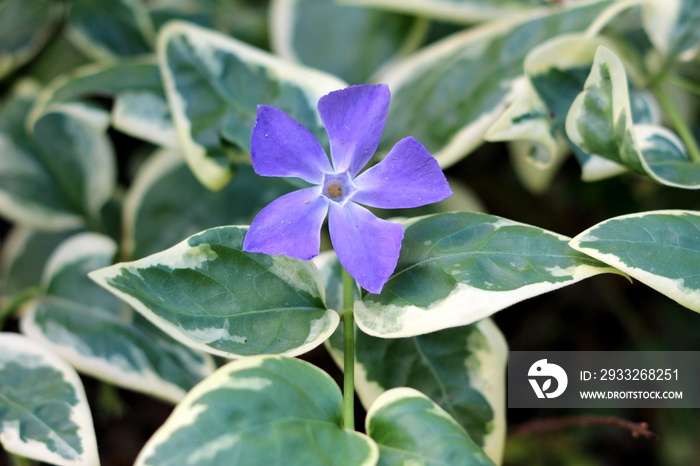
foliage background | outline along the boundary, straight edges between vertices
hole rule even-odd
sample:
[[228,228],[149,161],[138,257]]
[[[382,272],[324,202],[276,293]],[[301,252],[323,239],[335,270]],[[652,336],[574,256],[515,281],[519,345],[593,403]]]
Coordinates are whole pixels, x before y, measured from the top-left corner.
[[[658,293],[638,283],[631,284],[622,277],[607,274],[589,279],[570,287],[517,304],[495,315],[495,321],[504,333],[511,350],[668,350],[700,351],[700,317]],[[507,146],[501,143],[489,143],[450,167],[446,173],[472,190],[487,212],[573,237],[587,228],[609,218],[629,213],[668,208],[700,210],[700,199],[695,191],[664,187],[641,175],[630,174],[591,183],[581,181],[579,166],[573,158],[568,159],[544,193],[534,194],[523,187],[513,170]],[[632,438],[628,432],[607,428],[581,428],[541,435],[510,436],[506,446],[505,465],[543,465],[654,464],[671,466],[697,464],[697,447],[700,443],[700,410],[656,410],[593,410],[593,414],[612,415],[638,422],[646,422],[660,436],[657,442]],[[108,387],[88,377],[83,377],[93,410],[103,465],[131,464],[144,443],[169,414],[172,407],[144,395]],[[0,97],[6,97],[12,85],[27,76],[33,76],[45,83],[78,65],[93,60],[78,51],[58,26],[48,44],[29,61],[0,80]],[[212,1],[216,29],[231,31],[239,38],[265,49],[270,49],[267,1],[242,0],[228,4]],[[118,157],[118,179],[121,186],[129,186],[145,155],[152,146],[110,128],[109,133]],[[508,411],[508,426],[516,427],[534,419],[582,414],[575,410],[512,410]],[[302,356],[340,379],[340,373],[323,348]],[[464,27],[433,20],[426,41],[435,40]],[[0,239],[4,239],[12,225],[0,219]],[[691,120],[696,138],[700,138],[696,106]],[[393,27],[400,28],[411,22],[410,18],[399,16]],[[354,56],[350,49],[347,62],[360,63],[363,55]],[[96,98],[94,103],[110,107],[110,99]],[[8,321],[5,330],[16,330],[16,322]]]

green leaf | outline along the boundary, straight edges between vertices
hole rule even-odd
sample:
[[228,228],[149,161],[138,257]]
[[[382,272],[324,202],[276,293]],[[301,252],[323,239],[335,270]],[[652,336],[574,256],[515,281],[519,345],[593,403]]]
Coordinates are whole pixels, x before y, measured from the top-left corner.
[[[493,322],[487,318],[468,326],[448,329],[414,337],[391,339],[373,337],[356,328],[355,385],[356,392],[365,409],[369,410],[379,395],[392,388],[405,387],[415,388],[428,396],[465,428],[471,437],[496,463],[500,463],[503,453],[506,429],[505,410],[505,365],[507,357],[507,344],[502,334]],[[342,269],[334,252],[328,250],[313,259],[324,278],[328,303],[335,308],[342,307]],[[326,344],[337,366],[344,367],[342,322]],[[360,289],[356,288],[356,299],[360,299]]]
[[0,168],[0,213],[19,224],[41,229],[66,229],[98,221],[102,207],[112,195],[115,183],[115,171],[113,150],[105,132],[108,119],[104,112],[79,104],[66,104],[53,107],[36,122],[33,135],[28,133],[24,124],[30,108],[33,104],[36,91],[30,84],[18,88],[0,110],[0,150],[4,156]]
[[270,202],[291,191],[293,187],[283,179],[257,176],[249,166],[241,166],[235,181],[216,192],[209,191],[196,179],[180,154],[162,150],[150,158],[139,171],[125,201],[125,231],[127,235],[123,247],[127,258],[140,258],[161,251],[175,244],[185,237],[214,226],[237,224],[250,224],[257,213]]
[[383,138],[386,144],[392,144],[409,134],[421,142],[433,154],[444,168],[458,161],[483,142],[484,134],[520,92],[523,80],[523,60],[530,50],[551,37],[568,32],[582,31],[611,2],[603,1],[575,7],[551,14],[533,13],[505,21],[492,23],[451,36],[424,49],[390,67],[377,77],[377,81],[389,84],[394,92]]
[[671,65],[678,56],[682,59],[689,59],[696,55],[700,47],[700,0],[649,0],[641,3],[643,24],[647,34],[654,45],[665,57],[667,65]]
[[83,52],[97,60],[113,60],[123,57],[152,53],[152,44],[154,40],[154,30],[145,4],[140,0],[112,0],[105,2],[98,0],[71,0],[68,12],[68,31],[72,40]]
[[52,251],[64,240],[76,232],[71,231],[49,232],[34,231],[23,227],[15,227],[8,234],[0,252],[0,302],[4,296],[9,296],[40,285],[43,271],[47,260]]
[[379,444],[380,456],[379,465],[409,464],[495,466],[494,462],[490,460],[479,446],[474,443],[467,432],[447,413],[422,393],[410,388],[397,388],[386,392],[377,399],[367,415],[366,424],[367,434]]
[[471,23],[480,21],[500,19],[507,16],[521,13],[535,7],[542,6],[545,2],[540,0],[409,0],[342,0],[342,2],[351,5],[364,6],[417,15],[449,22],[464,23]]
[[[527,55],[524,64],[525,71],[544,107],[536,109],[535,115],[539,117],[535,121],[540,125],[548,125],[552,134],[568,143],[582,168],[582,179],[588,181],[598,180],[619,174],[625,171],[624,167],[599,156],[587,153],[568,140],[565,129],[566,117],[574,100],[582,90],[592,65],[597,47],[606,42],[604,38],[585,34],[565,34],[546,41],[535,48]],[[548,160],[556,160],[557,146],[551,143],[546,146]],[[512,116],[515,121],[522,119],[528,121],[523,111]],[[548,142],[540,137],[535,140],[543,145]]]
[[354,304],[357,325],[368,334],[385,338],[396,338],[420,335],[435,331],[469,324],[525,299],[567,286],[597,274],[616,271],[568,247],[569,238],[532,226],[485,214],[463,212],[428,216],[414,221],[406,226],[402,248],[396,269],[379,295],[368,294]]
[[330,75],[291,63],[219,33],[181,22],[173,22],[161,30],[158,43],[158,53],[167,95],[175,125],[185,157],[194,173],[203,184],[214,190],[222,188],[234,174],[236,161],[248,161],[250,136],[259,103],[279,108],[323,138],[324,133],[321,129],[315,106],[321,96],[333,90],[346,87],[345,83]]
[[694,311],[700,312],[700,230],[700,211],[665,210],[639,213],[609,219],[579,234],[570,243],[572,247],[618,269]]
[[0,442],[7,451],[36,460],[58,465],[99,465],[96,440],[90,411],[81,381],[76,372],[64,361],[36,341],[15,333],[0,333]]
[[24,333],[50,347],[80,371],[122,387],[150,394],[172,402],[182,399],[188,390],[213,371],[215,366],[210,356],[192,351],[169,338],[124,304],[88,279],[87,272],[111,264],[117,246],[106,237],[92,233],[84,233],[75,236],[62,243],[50,258],[44,273],[45,294],[26,309],[21,318],[20,325]]
[[318,271],[312,263],[282,256],[246,253],[241,248],[247,227],[229,226],[210,229],[195,235],[167,250],[134,262],[119,264],[91,273],[93,279],[131,305],[153,323],[181,342],[194,348],[229,358],[269,353],[295,355],[303,353],[322,343],[337,327],[339,320],[337,312],[325,308],[323,286]]
[[691,162],[684,146],[675,134],[662,127],[646,124],[635,124],[632,113],[626,74],[622,62],[613,52],[601,46],[596,53],[594,64],[583,91],[573,102],[566,121],[566,131],[569,138],[585,152],[598,155],[639,173],[646,174],[659,183],[675,187],[690,189],[700,189],[700,163]]
[[275,0],[271,7],[272,41],[274,50],[283,57],[336,75],[348,82],[357,84],[367,82],[370,76],[384,64],[418,47],[427,30],[427,22],[410,17],[385,12],[374,9],[344,5],[332,0]]
[[17,0],[6,0],[0,7],[0,78],[4,77],[20,66],[32,59],[46,43],[54,30],[62,9],[60,3],[50,0],[35,0],[31,1]]
[[274,356],[258,356],[232,362],[224,366],[193,389],[177,407],[165,423],[148,442],[137,459],[136,465],[153,465],[174,464],[204,466],[211,465],[295,464],[312,465],[375,465],[379,455],[375,443],[362,434],[342,428],[342,400],[339,388],[326,373],[304,361]]
[[248,0],[168,0],[157,4],[151,4],[151,16],[157,30],[174,20],[181,20],[191,22],[201,26],[219,31],[249,44],[263,48],[269,47],[269,2],[252,2]]
[[49,87],[42,92],[30,116],[30,121],[35,121],[53,105],[98,96],[108,96],[114,99],[112,111],[111,124],[117,129],[132,136],[166,147],[177,147],[177,137],[171,119],[161,80],[160,72],[157,64],[146,61],[132,61],[113,64],[92,64],[71,72],[53,81]]

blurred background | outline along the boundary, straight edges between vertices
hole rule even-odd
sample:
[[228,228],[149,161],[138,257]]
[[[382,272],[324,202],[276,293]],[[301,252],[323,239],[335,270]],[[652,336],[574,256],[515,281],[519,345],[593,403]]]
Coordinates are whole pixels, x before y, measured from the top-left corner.
[[[604,274],[518,304],[497,313],[493,318],[505,336],[511,350],[586,351],[590,350],[627,351],[700,351],[700,316],[640,283],[631,283],[618,275]],[[700,210],[700,197],[696,191],[668,188],[639,175],[628,174],[596,182],[582,182],[578,162],[569,157],[544,193],[536,194],[525,188],[516,175],[506,144],[487,143],[445,171],[450,178],[463,184],[483,206],[485,212],[571,236],[609,218],[629,213],[668,208]],[[570,466],[621,465],[677,466],[700,465],[700,409],[594,410],[549,410],[508,409],[508,428],[517,429],[535,420],[582,415],[614,416],[634,422],[646,422],[659,439],[634,438],[627,430],[604,426],[574,427],[546,433],[510,435],[506,444],[504,466]],[[144,395],[111,387],[88,377],[83,377],[94,417],[100,452],[105,466],[131,465],[139,450],[170,413],[171,406]],[[45,84],[80,65],[95,61],[63,32],[62,18],[51,25],[48,38],[27,60],[0,78],[0,98],[5,98],[14,85],[28,76]],[[265,0],[207,1],[201,15],[196,8],[187,18],[229,33],[263,49],[271,48],[268,17],[270,4]],[[138,168],[153,146],[114,130],[109,131],[118,156],[119,184],[129,186]],[[194,2],[178,2],[152,1],[154,24],[159,25],[174,16],[177,8]],[[433,20],[426,24],[425,43],[433,42],[465,27]],[[20,34],[1,12],[15,7],[15,0],[0,1],[0,47]],[[341,375],[322,346],[303,356],[340,380]],[[399,14],[387,27],[400,28],[413,23],[413,19]],[[363,58],[350,55],[332,67],[347,68]],[[13,226],[9,221],[0,219],[0,245]],[[0,453],[0,464],[26,464]],[[328,1],[317,1],[313,11],[321,17]],[[3,331],[18,331],[15,319],[7,320]],[[95,98],[93,102],[107,107],[113,104],[108,98]],[[696,138],[700,138],[699,127],[694,128]],[[54,1],[67,7],[71,2]],[[358,416],[364,415],[358,403]]]

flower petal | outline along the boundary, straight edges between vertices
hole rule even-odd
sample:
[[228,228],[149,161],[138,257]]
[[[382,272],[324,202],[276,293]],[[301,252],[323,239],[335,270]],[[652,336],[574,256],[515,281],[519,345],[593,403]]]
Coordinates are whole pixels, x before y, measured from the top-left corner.
[[297,122],[282,111],[276,108],[264,105],[259,105],[256,121],[251,137],[251,158],[254,169],[260,176],[283,177],[297,177],[314,184],[321,184],[324,174],[332,171],[330,162],[322,146],[313,134],[303,125]]
[[399,208],[412,208],[440,201],[450,196],[452,192],[446,179],[439,165],[423,145],[411,137],[407,137],[398,142],[381,162],[359,175],[354,182],[357,189],[353,197],[353,201],[367,206],[390,209]]
[[387,85],[358,85],[332,92],[319,99],[318,108],[322,122],[329,136],[331,152],[335,172],[350,170],[351,175],[355,176],[365,165],[374,154],[378,146],[386,119],[390,98],[390,92]]
[[328,210],[329,201],[321,195],[321,187],[313,187],[292,192],[277,199],[265,207],[254,219],[247,233],[243,243],[243,250],[247,252],[263,253],[271,255],[284,255],[304,260],[308,260],[319,254],[320,246],[320,233],[322,225]]
[[331,240],[339,260],[343,266],[355,279],[361,287],[372,293],[378,294],[393,272],[397,263],[403,237],[403,229],[401,225],[380,219],[366,209],[351,202],[342,205],[330,201],[329,224]]

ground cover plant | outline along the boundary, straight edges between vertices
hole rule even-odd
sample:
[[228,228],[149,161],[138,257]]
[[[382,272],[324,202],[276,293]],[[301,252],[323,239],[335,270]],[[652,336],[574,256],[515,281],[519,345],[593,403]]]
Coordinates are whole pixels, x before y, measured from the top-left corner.
[[8,463],[17,464],[377,464],[691,464],[700,440],[698,410],[534,411],[505,408],[507,350],[700,350],[700,146],[699,105],[700,2],[696,0],[549,1],[545,0],[112,0],[4,0],[0,2],[0,217],[0,438]]

